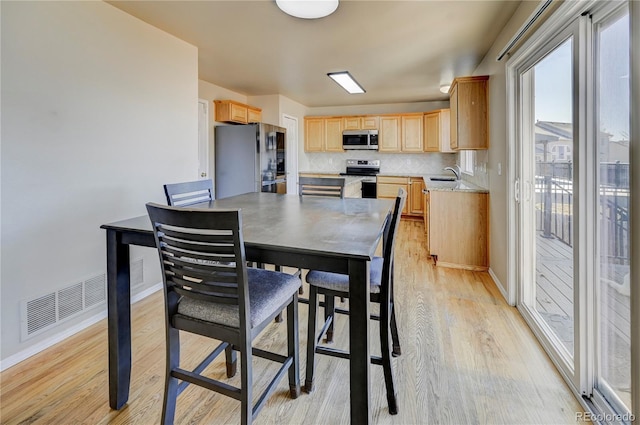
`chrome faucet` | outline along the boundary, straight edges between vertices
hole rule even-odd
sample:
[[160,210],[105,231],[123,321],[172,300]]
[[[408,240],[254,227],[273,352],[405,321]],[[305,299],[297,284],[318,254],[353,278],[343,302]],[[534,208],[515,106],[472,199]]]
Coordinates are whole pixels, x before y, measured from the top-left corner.
[[448,170],[452,171],[455,175],[456,176],[456,180],[460,180],[460,170],[459,166],[456,165],[457,171],[455,168],[451,167],[445,167],[444,170]]

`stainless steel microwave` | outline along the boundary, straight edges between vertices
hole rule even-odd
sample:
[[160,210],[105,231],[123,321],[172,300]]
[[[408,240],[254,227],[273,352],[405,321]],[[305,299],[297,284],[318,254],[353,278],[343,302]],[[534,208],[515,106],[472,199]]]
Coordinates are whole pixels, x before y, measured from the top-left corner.
[[343,149],[348,150],[378,150],[378,130],[345,130],[343,133]]

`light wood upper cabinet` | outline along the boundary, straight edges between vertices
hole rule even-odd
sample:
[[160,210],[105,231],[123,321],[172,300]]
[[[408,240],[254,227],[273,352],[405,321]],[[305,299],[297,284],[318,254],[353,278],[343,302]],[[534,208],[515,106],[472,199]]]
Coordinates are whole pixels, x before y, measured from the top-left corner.
[[346,116],[342,117],[343,123],[343,130],[357,130],[378,129],[378,123],[379,121],[378,116]]
[[344,152],[342,145],[343,119],[338,117],[339,118],[329,118],[325,119],[325,151],[330,152]]
[[325,118],[305,118],[305,135],[304,144],[306,152],[323,152],[325,148]]
[[247,119],[248,123],[258,123],[262,121],[261,109],[255,107],[249,106],[247,109]]
[[477,76],[475,77],[463,77],[454,79],[449,92],[450,96],[450,108],[451,114],[450,118],[451,148],[460,150],[488,149],[488,100],[487,96],[488,82],[489,76]]
[[379,128],[379,117],[377,116],[366,116],[361,118],[361,129],[365,130],[370,129],[374,130]]
[[342,145],[342,141],[343,121],[341,117],[305,117],[305,152],[343,152]]
[[423,152],[423,113],[416,114],[383,115],[379,117],[379,152]]
[[450,145],[450,109],[440,109],[442,110],[433,111],[425,113],[423,118],[424,130],[424,152],[453,152]]
[[423,152],[423,113],[417,114],[405,114],[401,115],[401,150],[404,152]]
[[450,90],[450,147],[453,151],[458,149],[458,126],[457,122],[458,110],[457,99],[458,101],[457,90],[457,85],[450,87]]
[[441,266],[477,270],[487,270],[489,265],[488,246],[488,193],[461,192],[455,191],[439,191],[431,190],[427,199],[428,211],[426,212],[428,221],[427,232],[429,253],[437,258],[436,264]]
[[244,124],[257,122],[261,122],[261,109],[256,107],[255,107],[231,100],[214,100],[215,110],[215,121],[222,122],[226,122]]
[[399,152],[401,149],[401,122],[400,115],[388,115],[386,116],[381,116],[379,124],[380,125],[379,132],[379,152]]

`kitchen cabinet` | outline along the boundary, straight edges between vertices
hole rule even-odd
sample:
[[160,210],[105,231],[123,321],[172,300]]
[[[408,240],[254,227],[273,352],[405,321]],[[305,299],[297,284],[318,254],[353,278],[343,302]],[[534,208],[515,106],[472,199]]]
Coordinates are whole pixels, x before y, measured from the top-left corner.
[[401,148],[401,120],[400,115],[388,115],[384,116],[380,116],[379,126],[380,124],[378,140],[380,152],[399,152]]
[[401,115],[401,148],[402,152],[423,152],[423,116],[422,112],[417,114],[405,114]]
[[248,120],[247,118],[248,123],[258,123],[262,121],[261,109],[256,107],[248,106],[247,110]]
[[409,194],[408,198],[409,202],[409,215],[422,216],[424,211],[424,201],[423,196],[424,182],[424,178],[410,177],[409,180]]
[[374,129],[378,129],[379,116],[346,116],[342,117],[343,123],[343,130],[359,130]]
[[377,176],[377,198],[394,200],[397,196],[399,188],[403,188],[407,193],[407,199],[402,214],[408,216],[422,216],[424,211],[424,198],[423,196],[424,182],[423,178],[399,176]]
[[215,121],[242,124],[261,122],[261,109],[256,107],[255,107],[231,100],[214,100],[215,110]]
[[438,266],[450,267],[474,270],[487,270],[489,266],[488,245],[488,194],[447,190],[445,191],[429,190],[425,200],[427,207],[425,219],[425,229],[429,254],[434,257]]
[[424,229],[426,242],[426,247],[427,255],[431,255],[430,252],[430,244],[429,221],[429,208],[430,210],[429,204],[430,200],[429,195],[429,191],[425,190],[423,192],[424,207],[423,214]]
[[424,137],[424,152],[453,152],[450,145],[450,109],[441,109],[425,113],[423,119],[424,129],[423,133]]
[[344,152],[342,145],[342,141],[343,121],[341,117],[315,117],[311,118],[305,118],[305,152]]
[[377,198],[395,200],[398,194],[398,189],[403,188],[407,193],[407,200],[402,211],[402,215],[407,215],[409,211],[409,199],[410,194],[409,189],[409,177],[385,176],[377,176]]
[[451,149],[458,150],[488,149],[488,100],[487,93],[489,76],[476,76],[474,77],[463,77],[454,79],[449,92],[450,98],[450,125]]
[[342,145],[343,119],[338,117],[339,118],[329,118],[325,119],[325,152],[344,152]]
[[305,132],[304,147],[306,152],[323,152],[325,145],[325,118],[305,118]]
[[417,114],[409,114],[387,115],[380,116],[379,123],[380,127],[379,132],[379,152],[423,152],[423,113]]

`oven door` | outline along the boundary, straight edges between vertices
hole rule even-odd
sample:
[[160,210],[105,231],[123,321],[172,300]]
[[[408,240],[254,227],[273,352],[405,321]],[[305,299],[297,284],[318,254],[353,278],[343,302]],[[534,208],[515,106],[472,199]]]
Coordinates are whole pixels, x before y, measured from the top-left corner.
[[361,184],[362,184],[362,198],[377,198],[377,184],[375,180],[371,181],[365,180],[363,180]]

